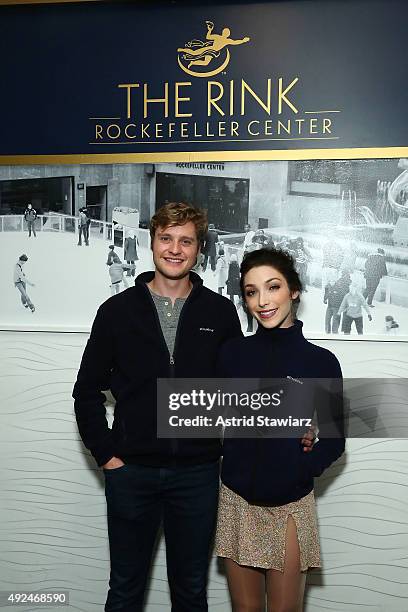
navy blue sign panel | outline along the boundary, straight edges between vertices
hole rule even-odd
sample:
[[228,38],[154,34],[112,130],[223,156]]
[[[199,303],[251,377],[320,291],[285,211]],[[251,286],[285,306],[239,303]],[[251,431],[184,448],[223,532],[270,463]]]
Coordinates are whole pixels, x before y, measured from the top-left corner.
[[0,156],[39,155],[202,152],[403,147],[408,146],[408,102],[406,42],[408,11],[407,0],[289,1],[216,5],[177,3],[94,3],[0,6],[0,29],[2,94],[0,98],[1,126]]

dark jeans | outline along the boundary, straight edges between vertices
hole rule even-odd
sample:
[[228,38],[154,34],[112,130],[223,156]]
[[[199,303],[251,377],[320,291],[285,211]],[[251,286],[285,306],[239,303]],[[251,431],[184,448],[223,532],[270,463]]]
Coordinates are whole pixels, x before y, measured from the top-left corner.
[[357,332],[359,335],[363,334],[363,316],[354,318],[349,316],[345,313],[343,314],[343,318],[342,331],[346,334],[350,334],[352,322],[354,321]]
[[338,312],[338,307],[327,306],[325,317],[325,329],[326,333],[332,333],[337,334],[338,332],[341,316],[337,314]]
[[162,522],[166,545],[167,572],[172,604],[171,612],[207,612],[206,587],[211,542],[216,518],[219,482],[219,462],[189,467],[160,468],[126,464],[121,468],[105,471],[105,489],[107,504],[111,566],[110,587],[104,612],[142,612],[146,585],[150,568],[152,553],[159,528]]

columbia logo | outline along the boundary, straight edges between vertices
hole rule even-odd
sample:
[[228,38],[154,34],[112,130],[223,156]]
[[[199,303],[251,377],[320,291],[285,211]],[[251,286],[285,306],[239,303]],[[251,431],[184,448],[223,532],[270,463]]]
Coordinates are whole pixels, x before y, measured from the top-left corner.
[[200,328],[200,331],[211,332],[213,333],[214,331],[214,329],[208,328]]
[[295,382],[299,384],[302,384],[303,386],[303,382],[300,380],[291,376],[287,376],[286,378]]

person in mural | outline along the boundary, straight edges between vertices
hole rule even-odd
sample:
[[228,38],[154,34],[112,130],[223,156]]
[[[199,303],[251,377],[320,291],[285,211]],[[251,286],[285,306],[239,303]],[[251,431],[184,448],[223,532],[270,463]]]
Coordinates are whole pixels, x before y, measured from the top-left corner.
[[[134,286],[110,298],[98,310],[82,360],[74,390],[76,419],[82,439],[100,466],[104,467],[111,563],[110,586],[104,611],[125,610],[141,612],[154,544],[162,522],[166,544],[167,569],[173,610],[189,612],[207,612],[206,587],[210,546],[215,524],[218,496],[220,443],[219,439],[159,439],[156,430],[156,408],[157,377],[214,377],[217,354],[223,342],[242,333],[235,308],[228,299],[206,288],[198,275],[189,272],[196,262],[200,244],[208,231],[204,212],[182,203],[170,203],[157,211],[150,224],[151,245],[155,269],[137,276]],[[116,399],[115,416],[112,431],[106,423],[103,391],[109,387]]]
[[349,270],[347,269],[342,269],[340,278],[336,281],[330,278],[325,288],[324,301],[327,306],[325,316],[325,329],[326,333],[332,333],[337,334],[340,326],[341,316],[338,312],[342,302],[345,296],[349,291],[350,286],[352,282]]
[[130,231],[125,239],[124,246],[124,258],[127,263],[130,267],[127,271],[127,276],[135,276],[135,261],[139,260],[137,252],[138,240],[136,236],[134,231]]
[[387,335],[397,335],[399,332],[399,325],[392,315],[386,315],[385,318],[385,330],[384,330]]
[[239,283],[240,279],[239,265],[237,259],[237,255],[233,253],[230,256],[230,261],[228,269],[228,275],[226,283],[227,291],[229,298],[234,305],[235,303],[235,296],[240,297],[240,287]]
[[387,276],[388,273],[386,263],[385,252],[382,248],[378,248],[376,253],[370,254],[367,259],[365,265],[365,271],[366,287],[363,294],[366,299],[369,306],[373,308],[374,306],[372,302],[376,291],[382,277]]
[[255,233],[253,238],[253,242],[258,245],[258,248],[266,247],[269,243],[269,239],[264,230],[262,229],[258,229]]
[[24,266],[28,260],[27,254],[22,254],[19,258],[17,262],[14,267],[14,276],[13,278],[15,287],[17,288],[20,293],[20,297],[22,305],[26,308],[30,309],[32,313],[35,311],[35,307],[27,293],[27,285],[34,287],[34,283],[30,282],[26,276],[23,270]]
[[342,326],[342,330],[345,335],[349,335],[351,332],[351,328],[353,321],[355,326],[356,330],[359,335],[363,335],[363,316],[362,309],[364,308],[368,315],[368,319],[371,323],[372,317],[367,302],[354,283],[352,283],[348,292],[344,297],[338,311],[338,315],[343,314]]
[[216,266],[217,247],[218,239],[218,233],[215,228],[214,224],[210,223],[208,226],[208,230],[203,248],[204,260],[202,266],[203,271],[205,272],[207,267],[208,259],[209,257],[212,271],[215,272]]
[[223,291],[226,285],[227,280],[228,276],[228,266],[225,253],[225,247],[224,242],[220,241],[219,246],[216,268],[217,280],[218,293],[223,296]]
[[122,282],[126,290],[129,285],[124,275],[124,271],[134,270],[134,264],[123,264],[119,257],[115,253],[114,256],[109,264],[109,273],[111,282],[110,286],[112,295],[119,293],[122,289]]
[[247,223],[244,227],[245,234],[244,238],[243,247],[243,254],[245,254],[248,250],[252,248],[253,240],[253,239],[255,235],[255,231],[251,229],[251,225]]
[[120,259],[114,249],[115,249],[115,245],[111,244],[110,246],[109,244],[109,249],[106,265],[110,266],[112,262],[116,259]]
[[188,65],[188,68],[195,65],[206,66],[212,61],[214,57],[218,57],[221,50],[230,45],[239,45],[250,41],[250,37],[235,40],[230,38],[231,33],[229,28],[224,28],[221,34],[213,34],[214,23],[210,21],[206,21],[207,29],[206,40],[211,42],[204,43],[204,42],[197,40],[193,40],[189,42],[185,48],[177,48],[178,53],[185,53],[185,59],[191,60]]
[[31,237],[31,233],[33,233],[33,236],[36,237],[35,224],[35,222],[37,218],[37,211],[33,208],[31,203],[29,203],[24,213],[24,218],[27,224],[28,234],[29,237]]
[[84,239],[86,246],[89,246],[89,231],[90,219],[89,219],[85,208],[81,208],[79,211],[78,228],[78,246],[82,246],[82,236]]
[[303,287],[303,291],[306,292],[308,291],[306,286],[308,281],[307,274],[308,264],[311,259],[310,253],[306,246],[304,245],[304,241],[302,237],[296,239],[295,254],[296,267]]
[[294,303],[299,301],[302,285],[292,257],[280,250],[263,249],[247,254],[241,265],[241,290],[247,308],[258,322],[257,334],[247,338],[238,337],[228,341],[220,350],[217,377],[236,378],[288,378],[295,387],[310,378],[330,380],[330,390],[317,402],[318,422],[334,424],[331,438],[325,425],[319,432],[319,441],[311,454],[305,454],[297,438],[251,438],[225,437],[224,444],[215,550],[216,554],[224,559],[233,611],[283,610],[293,612],[302,612],[307,569],[320,566],[320,553],[313,485],[313,478],[321,475],[325,469],[343,453],[345,445],[342,422],[342,375],[339,363],[333,353],[307,341],[302,334],[302,322],[294,318]]

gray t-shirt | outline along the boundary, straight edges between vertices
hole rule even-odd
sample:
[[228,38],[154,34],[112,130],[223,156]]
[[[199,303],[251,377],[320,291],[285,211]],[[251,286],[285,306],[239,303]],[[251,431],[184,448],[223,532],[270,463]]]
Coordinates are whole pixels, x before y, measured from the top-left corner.
[[157,311],[161,327],[170,355],[173,356],[177,327],[181,311],[187,298],[177,298],[173,306],[170,298],[161,296],[154,293],[149,289]]

